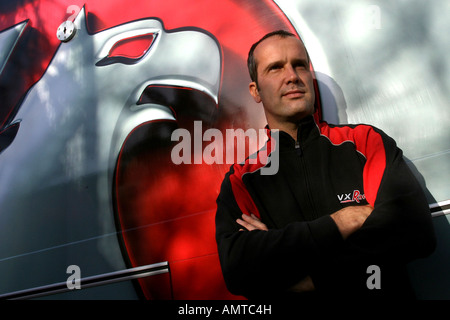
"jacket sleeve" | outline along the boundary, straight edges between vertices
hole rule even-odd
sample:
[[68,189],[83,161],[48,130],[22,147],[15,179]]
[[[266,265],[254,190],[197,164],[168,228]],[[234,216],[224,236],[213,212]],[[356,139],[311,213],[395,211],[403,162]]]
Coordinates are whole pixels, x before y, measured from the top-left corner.
[[228,173],[223,182],[217,202],[216,225],[216,238],[223,275],[228,288],[231,293],[248,297],[269,297],[274,294],[284,291],[308,275],[313,267],[313,262],[319,257],[336,251],[335,249],[343,244],[343,240],[333,220],[328,215],[309,222],[294,222],[281,229],[271,229],[267,231],[256,230],[252,231],[239,231],[240,227],[236,221],[243,214],[236,202],[231,186]]
[[[366,165],[368,171],[375,166],[380,169],[380,159],[385,159],[378,188],[372,190],[374,203],[371,203],[374,209],[361,228],[348,238],[348,247],[351,254],[373,258],[378,258],[385,261],[395,261],[401,263],[406,263],[414,259],[427,256],[435,249],[436,242],[430,210],[423,190],[419,183],[404,160],[402,152],[397,146],[394,140],[378,129],[373,129],[370,134],[381,136],[381,145],[369,152]],[[383,157],[378,157],[377,153],[384,153]]]

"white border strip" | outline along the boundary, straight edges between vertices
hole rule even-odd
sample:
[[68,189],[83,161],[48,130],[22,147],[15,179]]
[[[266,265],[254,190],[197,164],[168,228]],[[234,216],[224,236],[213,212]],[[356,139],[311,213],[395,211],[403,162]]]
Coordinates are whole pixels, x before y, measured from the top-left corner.
[[436,203],[430,204],[429,207],[430,208],[432,217],[435,217],[450,214],[450,200],[447,200]]
[[[82,289],[124,281],[161,274],[170,272],[169,271],[168,261],[154,264],[122,270],[84,278],[80,280],[81,289]],[[68,289],[66,281],[49,285],[22,290],[0,295],[0,299],[7,299],[11,300],[22,299],[29,299],[44,296],[71,291],[74,290]]]

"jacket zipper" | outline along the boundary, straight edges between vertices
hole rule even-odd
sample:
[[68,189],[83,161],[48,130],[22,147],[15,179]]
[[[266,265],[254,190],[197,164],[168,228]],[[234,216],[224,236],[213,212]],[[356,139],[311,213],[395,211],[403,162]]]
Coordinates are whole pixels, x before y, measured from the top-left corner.
[[300,142],[299,141],[295,141],[295,148],[298,155],[298,156],[302,156],[302,150],[300,146]]
[[295,143],[295,148],[298,155],[300,159],[302,172],[304,173],[305,178],[305,182],[307,190],[307,193],[310,204],[312,211],[312,215],[315,219],[316,218],[318,217],[316,207],[314,203],[310,187],[309,178],[309,176],[307,172],[306,166],[304,162],[303,155],[303,151],[300,142],[297,140]]

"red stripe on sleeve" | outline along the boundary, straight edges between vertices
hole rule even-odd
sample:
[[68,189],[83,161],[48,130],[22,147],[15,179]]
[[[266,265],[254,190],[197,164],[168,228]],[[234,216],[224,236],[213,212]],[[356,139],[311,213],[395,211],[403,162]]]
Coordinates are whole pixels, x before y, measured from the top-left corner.
[[260,218],[259,211],[249,193],[242,180],[242,174],[236,170],[241,165],[234,165],[235,171],[233,175],[230,175],[230,180],[232,188],[233,193],[236,201],[240,209],[243,213],[248,215],[253,214]]
[[[233,167],[235,172],[229,177],[233,193],[236,201],[240,209],[243,213],[248,215],[253,214],[259,218],[261,217],[259,211],[242,179],[245,174],[255,172],[264,167],[268,164],[268,157],[275,147],[275,140],[271,138],[270,131],[271,130],[267,130],[267,134],[269,138],[266,144],[266,148],[264,150],[260,150],[257,154],[257,159],[256,163],[251,163],[250,159],[246,159],[245,164],[235,164]],[[270,153],[266,152],[270,149]]]
[[386,167],[386,155],[383,141],[381,135],[374,130],[373,127],[366,125],[359,125],[355,127],[330,127],[325,123],[321,123],[319,127],[321,134],[329,139],[332,144],[339,145],[347,141],[351,142],[356,146],[356,150],[365,156],[366,162],[363,172],[363,177],[364,191],[366,199],[370,205],[374,206],[379,187]]

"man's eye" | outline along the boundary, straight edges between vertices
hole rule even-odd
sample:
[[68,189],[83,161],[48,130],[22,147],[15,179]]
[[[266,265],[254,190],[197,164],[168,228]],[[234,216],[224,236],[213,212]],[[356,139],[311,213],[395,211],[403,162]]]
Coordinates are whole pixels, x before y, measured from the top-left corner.
[[303,63],[303,61],[298,63],[294,66],[298,69],[300,69],[304,70],[309,69],[309,65],[308,62],[304,61]]

